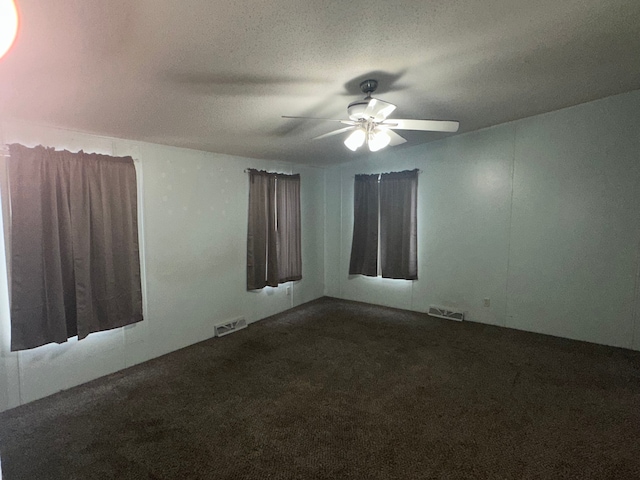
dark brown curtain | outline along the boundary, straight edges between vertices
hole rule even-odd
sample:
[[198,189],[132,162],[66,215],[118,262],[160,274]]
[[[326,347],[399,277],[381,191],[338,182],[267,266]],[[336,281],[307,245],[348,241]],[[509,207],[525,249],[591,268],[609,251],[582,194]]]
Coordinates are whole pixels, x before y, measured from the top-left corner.
[[82,339],[90,333],[128,325],[143,320],[137,218],[137,193],[135,168],[131,157],[116,158],[104,155],[58,151],[43,147],[29,148],[15,144],[10,146],[10,156],[7,163],[10,188],[11,220],[11,350],[27,349],[53,342],[60,343],[75,335]]
[[261,289],[266,286],[277,286],[279,277],[278,272],[277,245],[276,212],[276,176],[268,173],[255,170],[249,170],[249,205],[247,243],[247,290]]
[[349,271],[350,275],[359,274],[370,276],[377,276],[378,238],[379,196],[378,182],[379,174],[373,175],[356,175],[354,185],[354,223]]
[[301,240],[300,184],[300,175],[284,175],[278,174],[276,178],[277,195],[276,193],[277,205],[276,209],[277,219],[278,245],[278,274],[280,283],[302,279]]
[[380,181],[380,249],[382,277],[400,279],[417,279],[417,202],[418,170],[382,174]]

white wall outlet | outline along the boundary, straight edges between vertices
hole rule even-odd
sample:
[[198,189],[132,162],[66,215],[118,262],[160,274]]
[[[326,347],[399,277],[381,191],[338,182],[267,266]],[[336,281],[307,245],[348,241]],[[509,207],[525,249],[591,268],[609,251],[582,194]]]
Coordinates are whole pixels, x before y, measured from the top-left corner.
[[286,295],[289,296],[291,295],[291,286],[287,286],[285,292],[286,290]]
[[484,307],[490,307],[490,298],[484,298]]

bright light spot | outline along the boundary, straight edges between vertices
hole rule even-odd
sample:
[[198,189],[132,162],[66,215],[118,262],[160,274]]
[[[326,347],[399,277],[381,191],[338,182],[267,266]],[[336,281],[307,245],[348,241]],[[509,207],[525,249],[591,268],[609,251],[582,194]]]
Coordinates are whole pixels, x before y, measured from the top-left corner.
[[366,135],[365,131],[359,128],[358,127],[344,142],[345,146],[351,150],[356,151],[359,147],[363,145],[364,141],[365,141]]
[[12,45],[17,34],[18,26],[18,15],[14,0],[0,0],[0,58],[5,55]]
[[369,148],[371,152],[375,152],[389,145],[391,139],[387,132],[381,129],[375,129],[370,135],[368,143]]

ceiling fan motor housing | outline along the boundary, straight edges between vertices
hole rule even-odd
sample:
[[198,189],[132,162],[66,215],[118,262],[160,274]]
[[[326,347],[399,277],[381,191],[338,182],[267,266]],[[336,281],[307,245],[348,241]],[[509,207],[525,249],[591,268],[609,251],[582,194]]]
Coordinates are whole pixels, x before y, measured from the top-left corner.
[[355,101],[349,104],[347,109],[348,115],[351,120],[358,121],[364,118],[363,114],[367,107],[369,103],[369,99]]
[[363,93],[366,94],[366,98],[364,100],[360,100],[350,103],[347,109],[350,120],[358,121],[364,118],[363,114],[369,103],[371,99],[371,95],[377,88],[378,84],[377,80],[373,79],[368,79],[360,82],[360,88]]

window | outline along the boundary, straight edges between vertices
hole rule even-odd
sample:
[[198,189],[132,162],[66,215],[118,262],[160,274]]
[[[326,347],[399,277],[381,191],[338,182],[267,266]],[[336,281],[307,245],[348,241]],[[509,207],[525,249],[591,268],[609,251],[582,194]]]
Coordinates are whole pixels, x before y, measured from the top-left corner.
[[418,170],[409,171],[369,175],[356,175],[354,186],[354,225],[349,274],[360,274],[370,276],[378,276],[378,258],[380,263],[381,276],[387,278],[417,280],[417,198]]
[[247,290],[261,289],[266,286],[276,286],[280,283],[302,279],[300,211],[300,176],[270,173],[249,169],[249,205],[247,247]]
[[10,223],[11,349],[15,351],[32,348],[52,342],[61,343],[76,335],[81,339],[94,332],[120,327],[143,320],[137,220],[137,192],[135,168],[131,157],[119,158],[96,154],[74,153],[42,147],[30,148],[15,144],[10,146],[10,155],[7,162],[10,210]]

